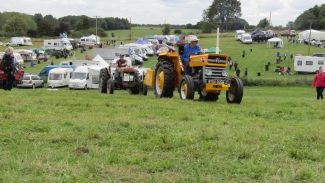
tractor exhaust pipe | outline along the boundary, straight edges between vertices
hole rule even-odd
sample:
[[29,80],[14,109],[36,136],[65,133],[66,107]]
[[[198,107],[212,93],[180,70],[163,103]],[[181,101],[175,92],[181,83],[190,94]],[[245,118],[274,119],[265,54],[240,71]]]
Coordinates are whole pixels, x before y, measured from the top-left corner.
[[219,35],[220,35],[219,31],[220,31],[218,26],[217,31],[217,39],[216,50],[216,54],[219,54],[220,53],[219,44]]

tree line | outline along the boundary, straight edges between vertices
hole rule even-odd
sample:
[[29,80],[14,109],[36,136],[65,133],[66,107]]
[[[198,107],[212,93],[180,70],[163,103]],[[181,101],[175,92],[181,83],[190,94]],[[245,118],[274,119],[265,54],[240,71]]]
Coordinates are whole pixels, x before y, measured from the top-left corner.
[[[57,18],[51,15],[46,15],[44,16],[41,14],[30,15],[22,13],[14,12],[5,12],[0,14],[0,36],[4,37],[5,36],[19,36],[42,37],[50,37],[57,36],[61,33],[65,32],[73,37],[80,37],[83,35],[94,34],[96,25],[96,17],[89,17],[84,15],[80,16],[68,16]],[[97,18],[98,31],[98,35],[103,37],[107,37],[106,31],[111,30],[117,30],[130,29],[131,25],[127,18],[119,18],[108,17],[104,18]]]
[[317,5],[301,14],[294,22],[290,21],[285,27],[281,26],[273,26],[267,18],[263,18],[259,21],[258,25],[249,25],[247,21],[241,18],[241,2],[238,0],[213,0],[212,4],[208,8],[204,10],[202,20],[196,25],[205,33],[209,33],[216,30],[218,27],[223,31],[230,31],[241,29],[258,29],[256,28],[264,29],[268,29],[268,28],[280,30],[283,29],[293,29],[300,30],[309,29],[311,24],[313,29],[319,29],[317,30],[325,29],[325,4],[318,6]]
[[293,24],[293,26],[294,28],[299,30],[308,29],[310,28],[310,26],[314,29],[320,30],[325,29],[325,4],[323,4],[320,6],[317,5],[310,9],[304,12],[299,16],[298,17]]

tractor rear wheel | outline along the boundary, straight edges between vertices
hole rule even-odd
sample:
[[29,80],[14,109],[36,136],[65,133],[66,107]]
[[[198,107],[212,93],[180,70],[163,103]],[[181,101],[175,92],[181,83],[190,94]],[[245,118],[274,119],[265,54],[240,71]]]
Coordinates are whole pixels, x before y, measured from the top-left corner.
[[162,61],[158,63],[156,67],[155,78],[154,86],[155,90],[156,97],[163,98],[171,98],[173,97],[173,93],[175,89],[175,78],[174,65],[171,63],[164,61]]
[[107,87],[109,76],[109,74],[106,68],[104,68],[100,70],[99,85],[99,91],[100,93],[104,93],[107,94],[107,90],[108,86]]
[[181,81],[179,93],[180,93],[180,98],[183,100],[193,100],[194,98],[194,93],[195,91],[193,78],[190,76],[187,75],[183,76],[183,77]]
[[129,94],[132,95],[138,95],[140,93],[140,89],[138,85],[137,85],[134,87],[129,89]]
[[107,82],[107,90],[109,93],[110,94],[114,94],[115,84],[115,83],[112,79],[108,79],[110,80]]
[[240,104],[242,100],[243,96],[243,82],[238,78],[232,78],[230,82],[230,86],[231,84],[229,91],[228,90],[226,94],[227,102],[230,104]]

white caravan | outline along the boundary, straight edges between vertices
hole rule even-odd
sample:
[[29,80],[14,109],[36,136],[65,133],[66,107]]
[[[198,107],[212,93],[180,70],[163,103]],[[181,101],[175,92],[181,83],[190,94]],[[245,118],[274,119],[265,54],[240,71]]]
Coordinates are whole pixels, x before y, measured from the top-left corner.
[[70,77],[71,79],[71,74],[73,71],[73,69],[71,68],[55,68],[50,71],[48,77],[48,86],[49,88],[53,88],[64,87],[69,85]]
[[84,46],[90,46],[99,45],[100,43],[100,37],[99,37],[95,35],[91,35],[89,36],[84,36],[80,38],[80,44]]
[[252,42],[252,38],[250,34],[245,33],[241,35],[241,42],[245,44],[252,44],[253,40]]
[[294,70],[299,73],[315,73],[321,67],[325,68],[325,57],[315,56],[297,56],[295,57],[294,66]]
[[7,45],[10,46],[31,46],[33,45],[32,42],[31,38],[27,37],[12,37],[10,41]]
[[73,48],[69,40],[67,39],[51,39],[49,40],[44,40],[44,46],[46,49],[55,50],[69,50],[69,51],[73,49]]
[[101,67],[97,66],[80,66],[76,68],[76,69],[72,74],[72,76],[69,83],[69,88],[72,89],[85,89],[83,90],[92,89],[98,89],[99,85],[99,76]]
[[235,37],[237,41],[238,41],[242,39],[242,35],[246,33],[244,30],[237,30],[236,33]]

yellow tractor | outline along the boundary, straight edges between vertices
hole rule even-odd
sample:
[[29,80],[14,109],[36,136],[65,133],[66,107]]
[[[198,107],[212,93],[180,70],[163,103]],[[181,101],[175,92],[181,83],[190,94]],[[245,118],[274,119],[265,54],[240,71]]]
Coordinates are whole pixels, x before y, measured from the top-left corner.
[[193,56],[190,58],[189,65],[190,73],[185,74],[185,69],[178,53],[174,52],[162,52],[159,56],[155,71],[150,69],[145,75],[144,84],[149,87],[154,87],[155,95],[160,98],[169,98],[173,97],[174,90],[177,88],[181,99],[186,100],[193,100],[195,96],[195,92],[197,91],[201,100],[208,101],[217,101],[221,92],[225,90],[227,97],[227,102],[230,103],[240,104],[243,97],[243,83],[238,77],[229,77],[226,71],[228,59],[228,56],[223,54],[205,54]]

